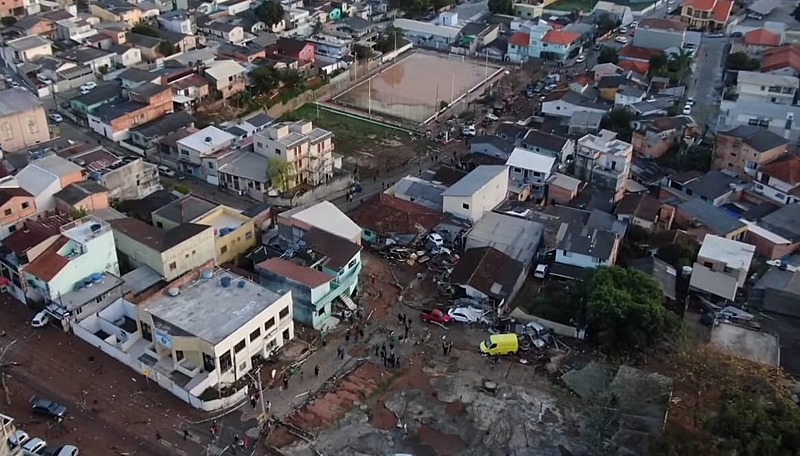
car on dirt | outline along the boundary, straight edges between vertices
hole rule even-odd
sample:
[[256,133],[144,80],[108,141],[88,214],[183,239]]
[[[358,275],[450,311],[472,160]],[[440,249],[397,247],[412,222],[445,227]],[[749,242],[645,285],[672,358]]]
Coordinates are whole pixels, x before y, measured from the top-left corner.
[[444,324],[448,323],[452,318],[450,315],[443,312],[439,309],[434,309],[430,312],[420,312],[420,319],[425,322]]
[[32,408],[32,412],[36,414],[48,416],[54,418],[63,418],[65,415],[67,410],[66,406],[58,402],[34,396],[29,401]]

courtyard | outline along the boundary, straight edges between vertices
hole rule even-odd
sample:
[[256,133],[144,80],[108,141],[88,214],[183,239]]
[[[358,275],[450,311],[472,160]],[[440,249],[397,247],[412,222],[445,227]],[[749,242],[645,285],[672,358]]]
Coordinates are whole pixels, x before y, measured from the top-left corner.
[[378,73],[374,76],[332,99],[333,103],[360,110],[370,115],[378,114],[415,125],[428,121],[443,105],[447,105],[478,88],[502,70],[492,64],[475,62],[458,55],[440,55],[417,51]]

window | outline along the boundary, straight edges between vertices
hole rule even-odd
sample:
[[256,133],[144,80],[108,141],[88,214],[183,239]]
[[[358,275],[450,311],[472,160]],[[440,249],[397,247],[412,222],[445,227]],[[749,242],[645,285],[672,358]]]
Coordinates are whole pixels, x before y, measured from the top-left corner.
[[462,203],[462,208],[465,209],[469,209],[470,207],[468,203]]
[[356,260],[354,259],[348,263],[347,268],[348,269],[349,269],[353,268],[356,264]]
[[264,327],[265,333],[269,333],[270,330],[275,327],[275,317],[271,317],[265,324]]
[[516,173],[520,173],[522,172],[521,168],[515,167],[514,166],[513,171]]
[[232,365],[232,360],[230,351],[228,351],[221,356],[220,356],[219,360],[220,368],[221,372],[226,372],[231,369]]
[[325,315],[326,311],[326,307],[324,306],[320,308],[317,313],[317,316],[320,317],[324,315]]
[[6,209],[4,212],[4,213],[6,216],[10,216],[12,214],[12,210],[10,209]]
[[703,265],[704,266],[710,269],[714,268],[713,267],[713,263],[709,262],[704,262]]
[[[177,269],[177,266],[176,262],[171,262],[169,265],[169,269],[172,271]],[[188,255],[187,256],[188,258]]]
[[275,152],[277,155],[281,155],[281,151],[278,147],[277,149],[276,147]]
[[255,340],[261,336],[260,328],[256,328],[250,335],[249,337],[251,342],[255,341]]
[[9,233],[11,233],[15,232],[17,228],[15,227],[17,226],[12,225],[8,227],[10,228],[8,229]]
[[259,142],[256,143],[257,147],[257,148],[262,149],[264,148],[264,144]]
[[181,350],[176,350],[175,352],[175,356],[177,361],[182,361],[180,360],[184,359],[184,352]]
[[221,253],[224,254],[226,253],[228,249],[227,250],[227,246],[222,246],[220,250]]
[[209,169],[214,169],[214,167],[213,162],[208,162],[208,164],[207,164]]
[[10,123],[8,122],[3,122],[0,126],[0,131],[2,134],[2,138],[5,140],[10,140],[14,139],[14,134],[13,129]]
[[157,228],[163,228],[163,223],[159,221],[157,222],[156,223]]
[[286,307],[280,311],[279,315],[280,319],[283,319],[287,317],[289,313],[289,308],[288,306]]
[[763,190],[764,186],[763,185],[759,183],[760,184],[756,184],[755,187],[758,190]]
[[779,199],[784,199],[785,197],[785,195],[781,193],[777,193],[776,192],[775,197]]
[[39,128],[37,123],[35,119],[32,118],[28,120],[28,125],[27,125],[29,133],[32,134],[36,134],[39,132]]
[[251,239],[253,237],[253,233],[249,231],[245,234],[245,238],[247,239]]
[[180,154],[185,156],[189,156],[189,152],[185,150],[181,150],[180,153]]
[[24,202],[21,204],[21,208],[24,209],[26,209],[30,207],[30,204],[28,202]]
[[246,347],[246,343],[244,339],[235,345],[234,350],[237,353],[241,351]]

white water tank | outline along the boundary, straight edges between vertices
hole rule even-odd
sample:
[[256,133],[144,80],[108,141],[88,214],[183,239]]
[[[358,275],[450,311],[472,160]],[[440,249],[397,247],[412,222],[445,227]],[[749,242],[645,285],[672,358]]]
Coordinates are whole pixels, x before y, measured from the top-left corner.
[[687,277],[691,276],[693,270],[691,266],[683,266],[681,272],[681,273],[683,277]]

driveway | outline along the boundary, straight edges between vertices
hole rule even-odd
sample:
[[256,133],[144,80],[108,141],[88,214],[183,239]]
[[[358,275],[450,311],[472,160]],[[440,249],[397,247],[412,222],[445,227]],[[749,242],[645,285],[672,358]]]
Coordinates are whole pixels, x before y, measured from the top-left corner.
[[687,96],[695,98],[695,105],[691,115],[699,125],[703,125],[718,114],[721,97],[724,58],[728,48],[729,38],[709,38],[703,35],[696,58],[692,66],[692,78],[688,83],[688,92]]

